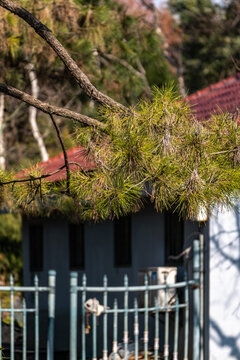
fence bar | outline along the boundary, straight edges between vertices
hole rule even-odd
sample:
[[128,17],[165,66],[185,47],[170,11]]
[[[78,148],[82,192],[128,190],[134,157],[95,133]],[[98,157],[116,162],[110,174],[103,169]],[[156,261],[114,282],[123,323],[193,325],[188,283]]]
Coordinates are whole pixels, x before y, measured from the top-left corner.
[[38,277],[36,274],[34,278],[35,294],[35,360],[39,360],[39,295],[38,288],[39,282]]
[[[193,294],[194,308],[194,323],[193,344],[193,360],[200,360],[200,352],[199,354],[200,346],[200,294],[200,290],[198,285],[194,290]],[[193,243],[193,276],[196,283],[199,283],[200,277],[200,272],[199,274],[200,266],[199,240],[194,240]]]
[[[35,286],[14,286],[14,291],[17,292],[35,292]],[[11,286],[0,286],[0,292],[10,292],[11,290]],[[47,287],[38,287],[38,292],[46,292],[50,289]]]
[[[82,339],[82,360],[86,360],[86,340],[85,327],[86,327],[85,320],[86,314],[85,305],[84,307],[86,300],[86,291],[87,279],[86,274],[83,274],[82,281],[82,287],[83,287],[81,303],[82,321],[82,326],[81,324],[82,330],[82,335],[81,333]],[[77,287],[76,289],[76,297],[77,295]],[[77,340],[76,341],[77,343]]]
[[148,356],[148,319],[148,277],[145,273],[144,284],[146,287],[146,289],[144,293],[144,305],[145,309],[144,316],[144,359],[147,360]]
[[123,336],[124,348],[124,360],[127,360],[128,358],[128,310],[128,277],[126,274],[124,277],[124,285],[125,289],[124,296],[124,332]]
[[22,313],[23,311],[23,342],[22,346],[23,356],[23,360],[26,360],[27,358],[27,320],[26,303],[25,298],[23,298]]
[[113,345],[112,349],[113,353],[113,360],[117,360],[118,342],[118,314],[117,310],[118,308],[117,299],[114,299],[114,306],[113,323]]
[[135,360],[138,360],[138,355],[139,351],[138,347],[139,335],[139,329],[138,312],[138,303],[136,297],[134,300],[134,336],[135,344],[134,348]]
[[[2,349],[1,351],[2,347],[2,312],[0,312],[0,359],[2,359]],[[0,309],[2,309],[2,305],[1,300],[0,298]]]
[[[155,312],[155,330],[154,347],[154,360],[158,360],[159,344],[159,312],[157,309]],[[157,299],[155,296],[154,302],[156,309],[158,304]]]
[[[176,309],[176,305],[172,305],[172,306],[150,307],[146,310],[148,310],[148,312],[156,311],[156,310],[160,311],[164,311],[165,313],[165,310],[171,311]],[[128,312],[129,313],[134,313],[135,311],[134,309],[130,308],[126,310],[124,309],[118,309],[117,312],[120,313]],[[144,308],[138,308],[138,312],[140,313],[144,313],[146,309]],[[110,310],[106,310],[107,314],[114,313],[114,310],[112,309],[108,309]],[[178,308],[185,308],[186,306],[186,304],[179,304]]]
[[199,238],[200,246],[200,360],[203,360],[204,356],[204,309],[204,235],[202,234],[201,233]]
[[[188,360],[188,347],[189,329],[189,297],[188,284],[185,288],[185,302],[186,306],[185,311],[185,334],[184,351],[184,360]],[[185,271],[184,277],[187,282],[187,272]]]
[[[78,274],[75,272],[71,272],[70,275],[70,341],[69,339],[70,347],[70,360],[77,360],[77,292]],[[85,313],[81,321],[84,323],[84,333],[85,331]],[[85,354],[85,348],[84,350],[84,356]]]
[[179,302],[177,294],[176,296],[176,304],[175,317],[174,334],[174,345],[173,356],[173,360],[178,360],[178,345],[179,327],[179,306],[178,308]]
[[48,302],[48,332],[47,353],[47,360],[53,360],[54,358],[54,333],[55,313],[55,296],[56,276],[56,271],[52,270],[50,270],[48,274],[48,283],[49,287]]
[[11,341],[10,348],[11,360],[14,360],[15,355],[14,350],[14,279],[12,273],[10,276],[10,288],[11,286],[10,295],[10,303],[11,307],[10,318],[10,343]]
[[[167,360],[168,360],[169,356],[169,312],[167,309],[165,312],[165,328],[164,345],[164,359]],[[164,274],[165,292],[165,305],[167,308],[168,304],[168,292],[167,277],[167,273]]]
[[97,360],[97,325],[96,312],[93,312],[92,317],[92,322],[93,326],[92,324],[93,330],[92,339],[93,351],[93,355],[92,360]]
[[[125,290],[125,286],[115,287],[107,287],[107,290],[103,287],[97,287],[93,286],[89,287],[78,286],[77,289],[78,291],[97,292],[104,292],[102,291],[106,290],[109,292],[124,292]],[[144,291],[146,290],[146,286],[142,285],[144,286],[128,286],[128,292],[135,292]],[[186,282],[182,281],[174,284],[168,284],[168,289],[172,289],[183,288],[186,286]],[[165,289],[165,285],[148,285],[147,289],[150,291],[155,290],[163,290]],[[195,281],[193,280],[189,280],[187,285],[195,285]]]
[[[108,314],[105,312],[104,311],[103,318],[103,360],[107,360],[108,358],[108,352],[107,335],[107,328],[108,318],[107,320]],[[107,302],[108,293],[106,289],[103,294],[103,301],[104,309],[107,309]],[[107,288],[107,284],[108,282],[107,277],[105,274],[103,280],[103,285],[105,289]]]

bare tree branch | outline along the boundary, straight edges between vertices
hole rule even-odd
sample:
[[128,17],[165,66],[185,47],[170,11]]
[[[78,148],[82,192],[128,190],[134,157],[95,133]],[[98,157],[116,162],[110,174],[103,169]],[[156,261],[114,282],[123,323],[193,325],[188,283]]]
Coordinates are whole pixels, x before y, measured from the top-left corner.
[[[35,181],[44,179],[52,176],[58,173],[63,169],[66,167],[66,163],[56,170],[52,172],[47,174],[43,174],[43,175],[37,177],[31,176],[27,178],[19,179],[12,180],[4,182],[0,182],[0,186],[13,184],[17,183],[21,183]],[[70,162],[67,164],[71,165],[75,165],[79,167],[84,173],[85,171],[79,163],[75,162]]]
[[69,195],[70,193],[70,170],[68,158],[67,152],[64,145],[61,135],[60,130],[52,114],[49,114],[55,129],[57,134],[57,136],[62,148],[64,158],[66,169],[66,175],[67,187],[66,191]]
[[6,165],[5,148],[4,129],[4,112],[5,98],[4,94],[0,94],[0,168],[1,170],[5,170]]
[[69,109],[57,107],[41,101],[35,98],[28,94],[17,89],[2,83],[0,83],[0,92],[18,99],[28,104],[37,108],[45,113],[59,116],[78,121],[85,124],[103,129],[105,129],[105,124],[104,124],[97,120],[70,110]]
[[125,107],[108,96],[99,91],[90,81],[86,74],[80,69],[76,63],[71,57],[67,51],[59,41],[55,37],[50,30],[30,13],[25,9],[20,6],[15,2],[8,0],[0,0],[0,6],[8,10],[21,18],[26,22],[34,29],[36,33],[44,39],[54,51],[62,61],[70,72],[73,77],[90,98],[96,101],[100,104],[109,107],[129,112],[130,110]]
[[[146,77],[146,73],[139,59],[138,58],[138,66],[140,71],[137,70],[130,64],[125,60],[117,57],[115,55],[103,53],[102,55],[109,60],[117,63],[120,64],[131,72],[136,76],[141,78],[144,84],[145,88],[144,87],[147,96],[150,97],[151,97],[151,90],[149,86],[148,81]],[[140,67],[139,65],[140,63],[141,65]]]

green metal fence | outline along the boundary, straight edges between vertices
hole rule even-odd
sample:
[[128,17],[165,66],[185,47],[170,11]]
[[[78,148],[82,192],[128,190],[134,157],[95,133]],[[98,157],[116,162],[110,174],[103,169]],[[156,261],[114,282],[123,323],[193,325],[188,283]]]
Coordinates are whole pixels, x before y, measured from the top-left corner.
[[[25,360],[29,358],[28,349],[27,333],[28,329],[27,322],[29,314],[33,314],[34,318],[34,341],[34,349],[30,349],[34,351],[34,359],[39,360],[39,297],[40,293],[47,293],[48,297],[48,331],[46,348],[47,348],[47,360],[53,360],[54,356],[54,329],[55,307],[55,289],[56,271],[49,271],[48,280],[48,286],[39,286],[39,281],[37,276],[34,277],[34,286],[14,286],[14,279],[12,275],[10,277],[10,286],[0,286],[0,293],[5,293],[5,299],[8,294],[10,306],[8,307],[3,307],[0,299],[0,358],[5,357],[8,352],[11,360],[14,360],[16,354],[14,333],[15,327],[15,318],[16,314],[21,315],[22,319],[22,349],[18,349],[22,354],[22,359]],[[2,313],[9,313],[10,317],[10,349],[2,349]],[[34,306],[28,308],[24,296],[27,293],[32,293],[34,296]],[[18,308],[14,307],[14,299],[16,294],[22,296],[22,307]]]
[[[189,311],[190,307],[189,296],[189,289],[194,287],[194,304],[193,349],[193,360],[199,360],[202,353],[200,338],[201,330],[200,317],[200,264],[199,241],[194,241],[194,266],[193,271],[194,279],[188,279],[186,270],[183,281],[168,285],[166,277],[164,283],[159,285],[149,285],[147,275],[143,286],[129,286],[127,274],[125,275],[123,287],[108,286],[107,275],[103,279],[103,287],[88,286],[86,276],[83,274],[81,286],[78,285],[78,276],[77,272],[72,272],[70,278],[70,360],[85,359],[90,357],[94,360],[100,357],[104,360],[110,359],[115,360],[139,359],[140,353],[145,359],[185,360],[189,360]],[[157,296],[153,304],[148,303],[152,293],[164,292],[166,302],[160,306]],[[143,306],[139,306],[139,296],[142,292],[144,300]],[[175,293],[174,301],[170,302],[170,293],[173,289]],[[143,346],[140,352],[140,339],[143,339]],[[130,333],[133,335],[130,344]],[[122,303],[118,302],[122,296]],[[91,323],[91,328],[89,331],[89,323]],[[159,331],[163,324],[163,330]],[[90,336],[86,334],[90,332]]]
[[[81,285],[78,284],[78,273],[74,272],[70,273],[70,339],[69,346],[70,360],[86,360],[87,358],[107,360],[134,359],[155,360],[159,359],[170,360],[203,360],[203,238],[194,241],[193,256],[192,279],[188,275],[188,271],[184,271],[184,278],[180,281],[169,284],[165,273],[163,283],[155,285],[149,284],[147,275],[142,286],[131,286],[126,274],[122,286],[109,286],[107,276],[103,276],[103,286],[88,286],[86,275],[83,275]],[[48,286],[40,286],[36,275],[33,286],[15,286],[12,275],[9,286],[0,286],[0,293],[8,292],[10,306],[4,308],[0,301],[0,358],[2,354],[2,313],[10,313],[10,344],[9,355],[11,360],[15,360],[16,354],[14,333],[16,313],[22,315],[22,327],[21,358],[25,360],[29,359],[28,328],[27,319],[32,313],[31,328],[34,324],[34,331],[29,334],[34,340],[34,360],[39,360],[39,340],[40,326],[39,316],[40,312],[39,301],[40,292],[48,296],[48,329],[46,345],[47,353],[47,360],[54,360],[55,289],[56,275],[55,271],[49,271]],[[23,301],[21,307],[15,308],[14,299],[16,293],[21,293]],[[32,293],[34,298],[33,305],[28,304],[25,299],[27,293]],[[189,316],[192,311],[192,325]],[[191,349],[191,357],[189,357],[189,349]]]

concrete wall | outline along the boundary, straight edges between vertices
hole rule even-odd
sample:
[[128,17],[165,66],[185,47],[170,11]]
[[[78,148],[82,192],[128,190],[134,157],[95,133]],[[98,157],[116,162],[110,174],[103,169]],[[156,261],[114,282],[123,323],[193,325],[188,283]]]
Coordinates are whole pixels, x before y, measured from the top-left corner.
[[[87,274],[87,281],[88,285],[102,286],[103,280],[103,275],[107,273],[109,286],[119,286],[123,284],[124,273],[129,275],[129,284],[134,285],[138,284],[138,270],[147,267],[163,266],[165,261],[164,226],[164,218],[163,214],[156,213],[150,205],[140,212],[132,215],[132,267],[118,268],[114,267],[114,230],[113,223],[109,221],[99,224],[85,224],[85,270],[79,272],[79,282],[80,284],[83,272]],[[57,270],[56,307],[56,346],[58,350],[68,350],[69,308],[69,278],[70,274],[69,267],[68,238],[68,224],[61,220],[44,220],[44,271],[38,273],[40,284],[46,285],[47,281],[47,273],[49,269],[53,269]],[[33,282],[33,275],[29,270],[29,253],[28,222],[24,220],[23,227],[23,245],[24,267],[24,282],[27,286]],[[196,235],[197,224],[192,222],[187,222],[185,226],[184,237],[185,235],[185,246],[189,246]],[[41,301],[41,308],[47,310],[47,299]],[[113,299],[109,298],[110,307]],[[124,300],[119,298],[119,303]],[[92,294],[87,297],[93,297]],[[30,301],[34,300],[29,298]]]
[[210,327],[209,331],[210,339],[210,360],[240,360],[240,222],[239,203],[234,210],[228,211],[217,212],[211,217],[210,224],[210,284],[209,315]]

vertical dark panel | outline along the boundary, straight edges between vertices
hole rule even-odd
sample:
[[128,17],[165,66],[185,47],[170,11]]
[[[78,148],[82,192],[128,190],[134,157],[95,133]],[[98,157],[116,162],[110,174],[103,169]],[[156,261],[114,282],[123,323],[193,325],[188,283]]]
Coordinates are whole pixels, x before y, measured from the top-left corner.
[[84,251],[85,253],[84,244],[84,225],[82,224],[69,224],[69,266],[70,270],[80,270],[84,269],[85,263],[85,257]]
[[131,266],[132,262],[132,254],[131,231],[131,216],[127,216],[122,218],[114,220],[114,250],[115,266],[118,267],[124,267]]
[[165,263],[168,265],[179,265],[183,264],[183,257],[178,260],[168,260],[169,256],[174,256],[178,255],[183,251],[184,239],[184,221],[180,219],[179,218],[178,214],[170,212],[165,212]]
[[39,223],[31,223],[33,224],[29,224],[29,254],[30,258],[29,261],[30,267],[30,271],[42,271],[43,269],[43,224]]

